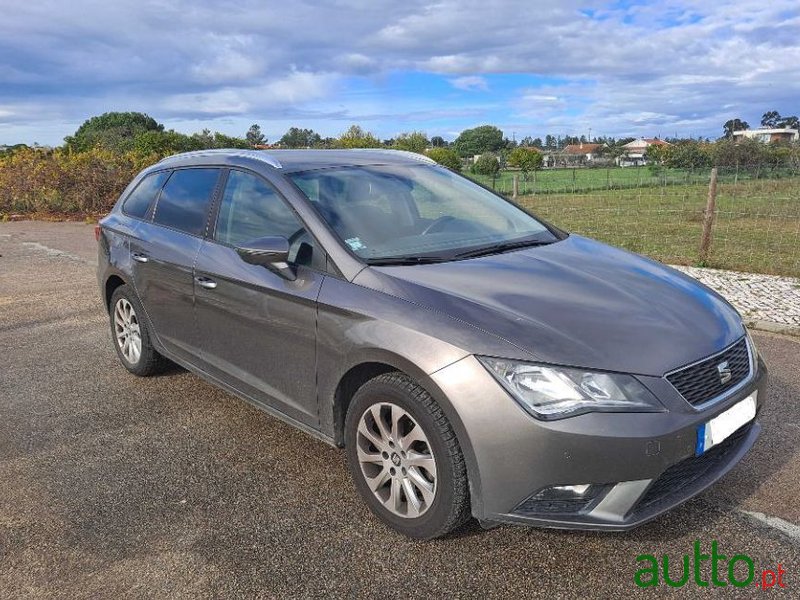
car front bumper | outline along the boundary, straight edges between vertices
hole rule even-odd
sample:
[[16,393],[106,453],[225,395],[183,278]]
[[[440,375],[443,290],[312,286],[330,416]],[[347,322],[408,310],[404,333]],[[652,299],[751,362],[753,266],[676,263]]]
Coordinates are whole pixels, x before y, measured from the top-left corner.
[[[663,377],[638,377],[661,401],[668,411],[659,413],[591,413],[554,421],[541,421],[530,416],[497,383],[475,357],[469,356],[431,375],[431,384],[446,398],[458,422],[457,428],[469,468],[473,515],[482,521],[518,523],[553,528],[624,530],[640,525],[696,495],[727,473],[753,445],[760,432],[758,416],[766,398],[766,368],[761,360],[752,379],[733,394],[701,410],[690,405]],[[695,455],[697,428],[757,390],[757,418],[699,457]],[[531,499],[541,490],[554,486],[587,484],[604,485],[602,493],[593,501],[572,511],[544,511]]]

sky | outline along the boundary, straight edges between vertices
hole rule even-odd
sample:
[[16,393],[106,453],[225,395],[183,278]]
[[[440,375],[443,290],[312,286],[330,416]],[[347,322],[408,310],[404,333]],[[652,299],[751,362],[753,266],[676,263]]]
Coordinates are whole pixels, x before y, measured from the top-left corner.
[[20,142],[58,145],[87,118],[108,111],[142,111],[180,132],[191,133],[206,128],[242,137],[251,123],[258,123],[269,140],[276,141],[291,126],[312,128],[325,136],[337,136],[355,122],[383,139],[414,129],[453,140],[463,129],[483,124],[498,125],[510,139],[546,135],[719,137],[724,121],[739,116],[756,126],[763,112],[774,109],[785,115],[800,115],[800,2],[796,0],[643,0],[583,1],[363,0],[319,1],[183,0],[0,0],[0,145]]

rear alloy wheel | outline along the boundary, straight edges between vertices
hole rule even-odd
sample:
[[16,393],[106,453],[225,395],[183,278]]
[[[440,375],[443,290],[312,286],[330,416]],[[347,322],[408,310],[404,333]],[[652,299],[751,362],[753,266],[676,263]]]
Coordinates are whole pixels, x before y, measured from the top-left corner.
[[120,285],[113,293],[110,302],[110,321],[113,340],[118,357],[127,370],[139,376],[147,376],[162,372],[169,362],[155,350],[142,307],[132,289],[127,285]]
[[456,436],[446,416],[428,392],[403,373],[394,372],[380,375],[364,384],[356,393],[348,409],[345,424],[345,440],[348,464],[357,489],[374,513],[393,528],[410,537],[428,539],[444,535],[463,524],[470,516],[469,491],[465,462]]
[[115,306],[113,316],[114,329],[119,350],[129,364],[136,364],[140,360],[142,348],[141,331],[137,316],[131,304],[127,299],[123,297],[118,300]]

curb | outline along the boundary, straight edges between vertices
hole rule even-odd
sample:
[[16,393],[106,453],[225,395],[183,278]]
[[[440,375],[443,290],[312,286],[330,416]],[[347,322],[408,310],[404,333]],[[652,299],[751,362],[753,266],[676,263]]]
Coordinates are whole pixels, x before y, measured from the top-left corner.
[[744,322],[747,327],[754,330],[780,334],[796,337],[800,337],[800,326],[793,325],[789,325],[762,320],[744,319]]

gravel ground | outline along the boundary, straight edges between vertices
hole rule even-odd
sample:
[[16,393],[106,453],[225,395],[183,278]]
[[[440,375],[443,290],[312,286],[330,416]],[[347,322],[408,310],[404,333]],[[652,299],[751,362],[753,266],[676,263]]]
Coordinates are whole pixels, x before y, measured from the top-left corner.
[[[351,485],[342,453],[268,416],[180,369],[153,379],[135,379],[117,363],[94,275],[95,249],[91,225],[22,222],[0,225],[0,597],[275,597],[591,597],[614,598],[649,594],[633,585],[637,554],[676,557],[690,553],[693,540],[701,540],[706,552],[714,539],[726,555],[751,555],[757,570],[783,565],[785,589],[770,592],[796,597],[800,586],[800,407],[800,342],[766,333],[755,338],[771,369],[770,400],[762,418],[764,433],[744,462],[710,491],[656,521],[626,534],[577,533],[506,527],[485,531],[473,523],[447,539],[421,543],[401,538],[372,518]],[[762,590],[726,587],[707,591],[749,597]],[[698,591],[691,582],[675,593],[688,596]]]
[[800,279],[787,277],[683,266],[673,266],[717,291],[735,306],[747,322],[765,323],[786,328],[787,331],[800,336]]

